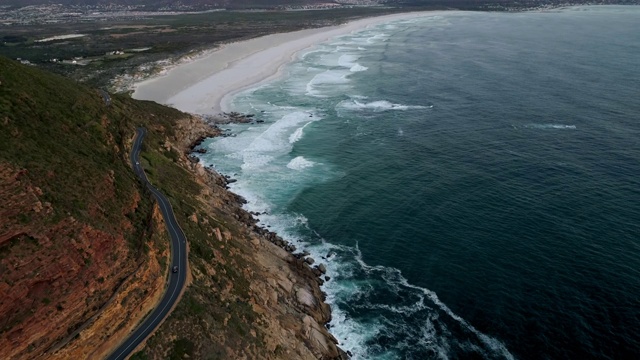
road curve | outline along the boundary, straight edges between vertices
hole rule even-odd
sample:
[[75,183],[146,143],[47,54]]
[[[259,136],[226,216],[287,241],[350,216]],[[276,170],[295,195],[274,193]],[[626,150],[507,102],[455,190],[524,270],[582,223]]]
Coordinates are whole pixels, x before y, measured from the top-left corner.
[[[146,133],[146,129],[138,127],[136,138],[130,156],[134,172],[140,180],[155,196],[161,211],[171,239],[171,261],[168,286],[161,300],[155,309],[144,319],[118,348],[106,358],[110,360],[120,360],[124,359],[159,326],[162,321],[168,314],[173,306],[177,301],[180,293],[184,286],[186,281],[187,262],[186,239],[176,220],[171,206],[167,198],[149,182],[139,162],[139,156],[142,142]],[[177,273],[170,272],[175,265],[179,268]]]
[[99,91],[107,107],[111,105],[111,98],[109,94],[105,91],[100,89]]

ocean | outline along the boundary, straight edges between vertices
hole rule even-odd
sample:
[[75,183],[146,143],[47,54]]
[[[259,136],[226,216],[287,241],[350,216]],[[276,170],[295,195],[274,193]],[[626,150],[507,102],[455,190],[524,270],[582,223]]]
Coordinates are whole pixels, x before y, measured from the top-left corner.
[[589,6],[522,13],[483,13],[451,11],[377,25],[308,49],[284,69],[280,78],[235,96],[232,110],[255,114],[260,123],[223,125],[231,136],[207,140],[202,146],[210,150],[200,158],[221,173],[238,180],[230,188],[247,199],[246,209],[260,213],[259,222],[310,253],[317,263],[325,263],[330,280],[322,285],[334,314],[329,328],[343,348],[357,359],[626,359],[640,358],[640,6]]

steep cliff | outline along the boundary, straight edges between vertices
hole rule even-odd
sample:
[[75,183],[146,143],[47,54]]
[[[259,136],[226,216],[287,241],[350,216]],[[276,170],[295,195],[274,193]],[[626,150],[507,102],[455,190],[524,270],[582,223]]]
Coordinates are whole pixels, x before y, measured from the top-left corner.
[[[151,174],[152,181],[169,194],[178,217],[184,219],[181,225],[188,237],[191,249],[189,258],[192,282],[175,311],[136,357],[152,359],[181,358],[186,355],[193,358],[252,359],[330,359],[346,358],[324,325],[331,319],[330,307],[323,302],[324,296],[320,289],[320,272],[292,254],[292,247],[276,235],[256,226],[252,216],[241,208],[243,199],[225,189],[226,179],[188,157],[191,145],[206,134],[211,134],[211,128],[198,119],[186,119],[177,122],[172,137],[156,133],[157,139],[150,142],[160,144],[160,149],[178,154],[174,163],[188,171],[172,173],[171,177]],[[143,153],[143,162],[148,163],[152,155]],[[171,165],[160,165],[155,161],[155,168]],[[190,192],[190,197],[181,195]]]
[[140,159],[150,181],[170,199],[177,219],[188,238],[190,282],[175,310],[133,358],[165,359],[170,358],[277,359],[331,359],[345,357],[324,325],[332,315],[320,289],[320,272],[292,254],[292,247],[276,235],[256,226],[252,216],[242,209],[242,199],[226,190],[226,179],[195,162],[188,153],[200,138],[220,134],[200,119],[160,105],[102,93],[0,57],[0,263],[0,347],[5,357],[20,359],[57,359],[104,358],[156,304],[163,291],[167,275],[168,243],[163,221],[153,200],[132,174],[127,158],[136,125],[148,128]]
[[[136,117],[146,116],[153,107],[135,108],[114,99],[109,105],[99,92],[0,57],[0,345],[2,357],[19,359],[60,357],[67,358],[99,357],[109,350],[109,341],[117,341],[157,300],[163,289],[167,248],[164,227],[150,196],[144,192],[127,164],[128,146]],[[171,116],[185,116],[175,111]]]

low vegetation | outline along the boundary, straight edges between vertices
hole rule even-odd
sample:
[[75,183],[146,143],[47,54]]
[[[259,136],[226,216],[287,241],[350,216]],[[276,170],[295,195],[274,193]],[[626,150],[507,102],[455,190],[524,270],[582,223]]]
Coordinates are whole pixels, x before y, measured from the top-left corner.
[[[103,22],[50,24],[46,25],[14,25],[4,28],[0,36],[0,54],[14,59],[19,58],[41,67],[73,78],[95,87],[107,88],[116,76],[130,73],[141,66],[152,65],[147,71],[154,71],[153,64],[172,58],[177,58],[203,50],[210,49],[225,43],[247,39],[268,34],[337,24],[356,18],[378,15],[399,11],[399,9],[381,8],[347,8],[317,11],[279,11],[257,12],[228,11],[112,20]],[[66,34],[83,34],[87,36],[43,42],[35,40]]]
[[[255,332],[262,316],[254,312],[247,270],[252,267],[245,257],[253,252],[246,238],[246,231],[229,210],[222,207],[211,209],[199,196],[205,187],[185,168],[186,156],[179,148],[167,146],[167,140],[176,138],[175,123],[189,115],[151,102],[134,100],[124,95],[111,95],[108,104],[100,92],[62,77],[0,57],[0,163],[22,171],[32,184],[42,190],[42,199],[51,204],[52,214],[42,220],[54,225],[69,218],[113,234],[124,233],[128,241],[131,260],[147,256],[149,245],[149,230],[153,200],[131,171],[128,155],[136,126],[148,128],[140,160],[150,180],[170,201],[177,219],[189,240],[191,270],[194,278],[177,307],[156,337],[151,338],[148,348],[133,358],[174,358],[194,353],[218,354],[218,358],[228,358],[230,351],[264,352],[263,335]],[[88,272],[83,278],[68,277],[71,288],[99,288],[84,301],[90,306],[82,320],[98,311],[116,289],[113,274]],[[42,240],[19,236],[0,245],[0,265],[16,257],[40,257],[52,249],[41,246]],[[82,267],[86,269],[97,268],[106,262],[125,261],[112,254],[104,254],[97,249],[80,250]],[[51,307],[52,311],[65,311],[69,305],[59,293],[43,292],[38,300],[24,309],[38,311],[39,307]],[[29,312],[17,316],[0,313],[0,340],[15,327],[36,321]],[[30,212],[14,211],[1,223],[3,230],[17,226],[38,227]],[[166,265],[161,254],[167,247],[165,235],[153,239],[159,262]],[[41,274],[16,274],[17,268],[10,273],[18,280],[32,275],[34,284],[42,283]],[[54,237],[52,241],[64,251],[75,239]],[[14,284],[7,272],[0,273],[0,283]],[[133,292],[119,304],[132,305],[136,298]],[[25,344],[31,352],[44,351],[40,344]],[[219,241],[216,230],[231,237],[229,241]],[[185,339],[164,341],[180,333]],[[71,331],[81,327],[82,321],[70,327]],[[123,228],[123,218],[133,226]]]
[[[166,269],[167,237],[153,218],[153,198],[131,171],[129,160],[130,145],[136,126],[153,124],[169,133],[173,123],[186,115],[178,111],[150,102],[137,102],[125,96],[112,97],[58,75],[51,74],[0,56],[0,195],[3,201],[0,211],[0,348],[11,342],[9,357],[22,358],[29,353],[40,353],[64,344],[92,318],[99,313],[124,282],[144,274],[148,279],[162,277],[162,272],[148,273],[154,261],[149,261],[150,248]],[[149,293],[144,284],[140,293],[129,292],[126,298],[118,302],[135,308]],[[50,329],[47,338],[37,337],[44,329]]]

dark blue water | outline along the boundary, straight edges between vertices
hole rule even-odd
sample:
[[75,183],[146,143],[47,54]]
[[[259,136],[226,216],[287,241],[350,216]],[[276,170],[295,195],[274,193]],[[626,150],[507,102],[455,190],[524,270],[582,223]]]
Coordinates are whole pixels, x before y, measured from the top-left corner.
[[260,112],[266,124],[232,126],[238,137],[214,140],[204,160],[239,179],[234,190],[246,196],[252,209],[270,212],[260,220],[311,250],[316,260],[327,264],[332,278],[325,286],[334,310],[333,331],[343,347],[362,359],[491,358],[557,359],[638,358],[640,349],[640,7],[582,7],[547,13],[503,14],[454,12],[387,24],[347,36],[318,47],[290,66],[285,78],[236,98],[238,110]]

